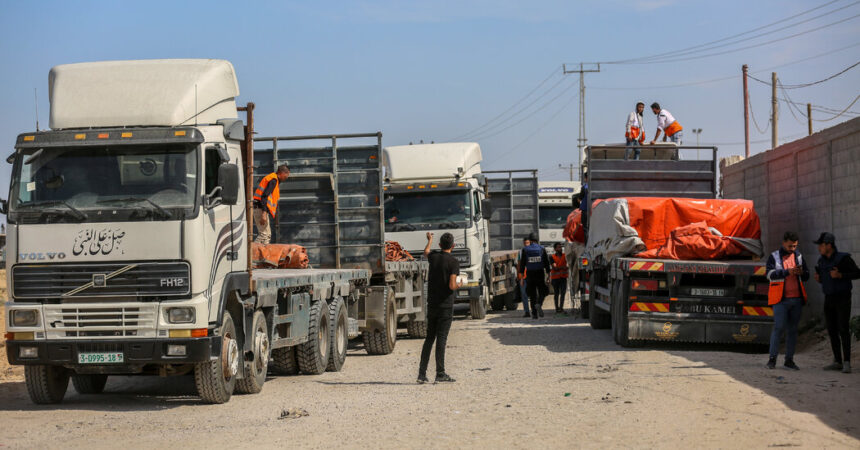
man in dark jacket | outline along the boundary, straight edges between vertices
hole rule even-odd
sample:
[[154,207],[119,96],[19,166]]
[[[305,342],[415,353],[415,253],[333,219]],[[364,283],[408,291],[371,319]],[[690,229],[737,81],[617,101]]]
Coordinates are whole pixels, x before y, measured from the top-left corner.
[[797,339],[798,327],[803,307],[807,301],[807,295],[803,283],[809,279],[809,272],[805,260],[798,250],[799,237],[796,233],[789,231],[784,234],[782,246],[770,255],[766,264],[767,277],[770,282],[768,294],[768,304],[773,308],[774,324],[770,342],[770,356],[766,367],[770,369],[775,368],[781,336],[785,332],[786,348],[784,366],[790,369],[799,370],[793,359]]
[[540,245],[536,235],[533,233],[528,236],[530,244],[524,247],[522,251],[518,269],[519,273],[525,276],[528,295],[531,301],[531,311],[533,320],[544,316],[542,309],[542,303],[548,293],[548,289],[546,283],[546,277],[549,273],[551,269],[548,255],[544,247]]
[[818,244],[818,249],[821,256],[815,268],[815,278],[821,285],[825,296],[824,309],[826,323],[834,357],[834,362],[823,369],[828,370],[840,370],[844,373],[850,373],[851,338],[849,328],[849,320],[851,311],[852,289],[852,280],[860,279],[860,270],[849,254],[838,251],[835,244],[835,235],[824,231],[814,243]]

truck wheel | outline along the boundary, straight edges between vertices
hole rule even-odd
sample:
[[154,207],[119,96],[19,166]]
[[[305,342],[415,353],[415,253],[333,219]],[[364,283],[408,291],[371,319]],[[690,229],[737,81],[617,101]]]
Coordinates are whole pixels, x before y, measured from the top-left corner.
[[34,403],[39,404],[56,404],[62,401],[68,387],[70,376],[68,370],[63,367],[43,365],[27,365],[25,368],[25,380],[29,396]]
[[420,321],[410,320],[407,324],[407,331],[410,337],[415,338],[426,338],[427,334],[427,321]]
[[86,374],[80,375],[74,374],[76,375],[71,375],[72,383],[76,391],[80,394],[98,394],[103,392],[109,375],[91,374]]
[[369,331],[362,333],[363,343],[368,354],[375,355],[384,355],[392,353],[396,344],[397,330],[397,324],[396,311],[394,301],[394,291],[390,288],[386,304],[384,322],[387,329],[380,331]]
[[237,374],[241,363],[241,355],[234,322],[229,312],[225,310],[222,320],[222,325],[220,330],[221,342],[221,352],[216,359],[196,364],[194,369],[195,383],[198,394],[204,402],[214,404],[226,403],[231,397],[235,387]]
[[308,332],[308,341],[297,346],[296,355],[299,369],[302,373],[310,375],[317,375],[325,372],[331,347],[329,328],[329,321],[328,306],[325,301],[320,300],[311,304]]
[[610,319],[610,315],[597,307],[594,300],[589,300],[589,316],[590,324],[593,329],[605,329],[611,327]]
[[348,330],[346,306],[342,298],[336,297],[329,306],[331,351],[326,370],[333,372],[339,372],[342,368],[346,360],[348,344]]
[[255,311],[253,319],[253,334],[249,337],[254,340],[252,347],[254,358],[251,364],[250,373],[243,379],[237,380],[236,387],[237,392],[245,394],[255,394],[261,391],[267,375],[270,356],[270,342],[267,324],[264,314],[260,311]]
[[486,316],[488,299],[489,295],[489,289],[485,286],[482,291],[483,293],[481,297],[477,299],[470,299],[470,314],[472,319],[484,319]]
[[[513,291],[504,295],[505,303],[507,311],[516,311],[518,308],[521,301],[518,297],[517,292]],[[519,290],[519,287],[515,287],[516,290]]]
[[629,284],[623,281],[619,281],[618,298],[617,318],[618,338],[617,343],[624,347],[632,347],[639,346],[641,342],[629,339],[629,323],[628,319],[629,307]]
[[611,312],[610,316],[611,328],[614,340],[616,344],[621,345],[619,331],[620,327],[619,322],[619,308],[620,302],[619,287],[620,285],[618,281],[613,281],[611,284],[611,301],[610,308]]
[[497,296],[493,296],[492,299],[491,303],[491,307],[493,311],[500,311],[504,309],[506,305],[505,299],[505,295],[499,295]]
[[274,372],[281,375],[293,375],[298,374],[299,370],[297,363],[296,356],[295,347],[282,347],[284,348],[272,349],[272,359],[270,365]]

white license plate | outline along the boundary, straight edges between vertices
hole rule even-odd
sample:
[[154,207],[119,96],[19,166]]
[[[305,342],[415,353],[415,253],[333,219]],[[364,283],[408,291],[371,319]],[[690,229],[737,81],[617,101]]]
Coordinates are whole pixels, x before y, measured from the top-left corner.
[[79,353],[78,360],[79,364],[116,364],[124,362],[124,354],[120,352],[100,352],[96,353]]
[[728,293],[728,289],[722,289],[700,288],[691,288],[691,296],[700,296],[721,297],[725,297]]

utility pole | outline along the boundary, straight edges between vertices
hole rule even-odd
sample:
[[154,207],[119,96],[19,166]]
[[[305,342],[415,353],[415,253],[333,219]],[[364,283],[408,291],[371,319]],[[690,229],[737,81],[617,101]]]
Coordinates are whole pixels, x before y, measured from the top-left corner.
[[[700,144],[699,140],[701,132],[702,134],[703,129],[699,128],[695,128],[691,130],[696,136],[696,145],[698,148]],[[699,154],[699,149],[697,149],[697,160],[699,160],[700,152]]]
[[744,112],[745,158],[750,158],[750,145],[749,122],[749,102],[748,79],[748,65],[744,64],[742,67],[743,81],[743,92]]
[[586,136],[585,107],[585,93],[584,74],[592,72],[600,72],[600,63],[591,64],[592,68],[596,65],[596,68],[593,68],[586,69],[584,63],[579,63],[579,69],[568,70],[565,63],[563,66],[563,74],[567,74],[578,73],[580,77],[579,82],[580,87],[579,92],[579,121],[578,156],[578,163],[580,168],[582,165],[583,157],[583,153],[587,140]]
[[570,165],[566,165],[560,164],[558,165],[559,169],[562,169],[569,168],[570,177],[570,181],[574,181],[574,170],[577,166],[572,163],[568,164]]
[[807,103],[807,109],[808,129],[808,133],[809,135],[813,134],[812,117],[811,103]]
[[776,72],[772,72],[772,113],[771,117],[772,139],[772,149],[775,149],[778,145],[778,112],[777,89],[777,76]]

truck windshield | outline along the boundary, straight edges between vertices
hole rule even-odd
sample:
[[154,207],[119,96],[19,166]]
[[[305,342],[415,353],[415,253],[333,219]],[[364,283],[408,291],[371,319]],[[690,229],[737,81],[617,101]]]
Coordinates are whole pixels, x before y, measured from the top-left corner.
[[542,229],[557,229],[565,227],[568,215],[572,212],[572,207],[540,206],[539,211],[539,227]]
[[23,220],[27,223],[133,221],[178,219],[194,212],[197,188],[197,146],[192,144],[155,144],[145,145],[68,147],[24,149],[18,152],[13,171],[10,198],[10,220]]
[[423,230],[430,229],[443,229],[466,228],[470,225],[472,212],[468,191],[443,191],[441,192],[415,192],[388,194],[385,198],[384,210],[385,218],[385,228],[387,232]]

